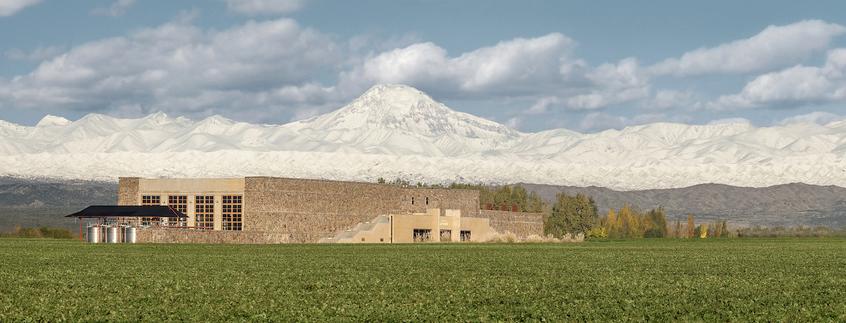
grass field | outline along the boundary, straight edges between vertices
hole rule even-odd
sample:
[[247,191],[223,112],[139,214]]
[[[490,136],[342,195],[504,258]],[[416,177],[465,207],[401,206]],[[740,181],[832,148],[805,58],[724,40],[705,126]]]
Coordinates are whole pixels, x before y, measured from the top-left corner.
[[674,321],[679,320],[846,321],[846,239],[654,240],[593,242],[578,244],[500,244],[360,245],[285,245],[265,246],[223,245],[91,245],[75,241],[0,239],[0,321],[37,320],[282,320],[440,321],[445,320],[637,320]]

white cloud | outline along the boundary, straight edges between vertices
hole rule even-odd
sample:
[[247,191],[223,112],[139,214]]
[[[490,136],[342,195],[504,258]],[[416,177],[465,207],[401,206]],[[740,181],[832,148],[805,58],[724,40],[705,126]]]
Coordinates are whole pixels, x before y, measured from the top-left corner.
[[11,16],[17,13],[27,7],[32,6],[38,4],[42,0],[2,0],[0,3],[0,17],[7,16]]
[[533,114],[546,113],[553,105],[575,110],[601,109],[607,106],[633,101],[647,96],[649,91],[649,80],[633,58],[622,60],[616,64],[604,64],[593,70],[582,60],[573,56],[574,41],[558,32],[535,38],[517,38],[453,56],[449,55],[446,50],[431,42],[418,43],[373,55],[351,70],[342,74],[340,85],[349,92],[361,91],[375,83],[403,83],[418,87],[439,97],[464,98],[525,97],[536,100],[536,104],[524,113]]
[[16,48],[8,50],[4,53],[7,58],[13,60],[36,61],[40,61],[54,57],[63,52],[64,50],[63,48],[56,46],[50,46],[48,47],[41,47],[31,51],[27,52],[21,49]]
[[799,65],[782,70],[761,75],[746,84],[740,93],[722,96],[710,104],[710,108],[719,109],[746,108],[762,107],[789,108],[842,100],[846,99],[846,49],[837,49],[829,52],[825,65],[821,67]]
[[304,6],[304,0],[225,0],[228,8],[232,11],[240,14],[249,15],[273,15],[286,14],[298,11]]
[[334,72],[342,52],[329,36],[300,26],[293,20],[280,19],[260,22],[250,22],[222,31],[204,31],[183,20],[135,32],[127,36],[104,39],[83,44],[42,63],[31,73],[0,81],[0,106],[23,108],[50,108],[75,109],[81,111],[137,111],[137,107],[127,110],[125,106],[139,106],[146,111],[159,110],[189,115],[205,115],[214,113],[243,114],[245,120],[260,121],[265,117],[277,120],[287,117],[271,115],[302,106],[325,107],[336,96],[334,87],[324,87],[313,82],[314,76],[328,71]]
[[451,58],[446,50],[431,42],[417,43],[404,47],[380,53],[365,60],[361,65],[342,75],[342,84],[359,89],[364,89],[375,83],[402,83],[417,86],[433,92],[448,93],[462,92],[467,93],[487,93],[496,92],[502,95],[519,95],[536,92],[540,89],[553,88],[576,76],[585,63],[572,57],[571,52],[575,44],[570,38],[558,33],[553,33],[541,37],[533,38],[518,38],[502,42],[490,47],[483,47]]
[[810,113],[789,117],[782,120],[778,123],[783,125],[799,123],[814,123],[824,125],[832,122],[839,121],[846,119],[846,117],[832,113],[828,112],[819,111],[815,111]]
[[569,97],[565,102],[566,107],[576,110],[593,110],[603,108],[610,105],[633,101],[647,97],[649,93],[650,86],[647,78],[641,70],[637,61],[632,58],[626,58],[615,64],[603,64],[587,74],[587,78],[592,81],[594,89],[588,93]]
[[685,53],[679,58],[673,58],[665,60],[651,67],[651,72],[657,75],[664,75],[669,74],[678,76],[727,73],[744,73],[769,70],[797,64],[811,54],[827,49],[834,38],[843,34],[846,30],[843,26],[818,20],[808,20],[782,26],[769,26],[755,36],[709,48],[702,48]]
[[689,91],[663,90],[658,90],[651,99],[644,101],[643,104],[644,108],[651,110],[664,110],[674,108],[695,108],[699,106],[698,102],[696,102],[694,93]]
[[135,2],[135,0],[117,0],[107,7],[99,7],[92,10],[91,13],[92,15],[107,16],[116,17],[124,15],[128,10]]

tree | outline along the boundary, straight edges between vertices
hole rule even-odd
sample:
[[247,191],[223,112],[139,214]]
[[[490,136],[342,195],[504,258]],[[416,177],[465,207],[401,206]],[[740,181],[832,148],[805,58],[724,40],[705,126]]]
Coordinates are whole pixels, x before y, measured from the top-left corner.
[[621,223],[621,235],[626,238],[639,238],[643,237],[642,222],[639,214],[637,214],[627,203],[624,207],[619,210],[619,220]]
[[574,197],[560,192],[557,196],[557,200],[553,207],[550,215],[546,219],[544,225],[546,234],[551,234],[556,237],[561,237],[568,233],[574,234],[581,233],[587,233],[596,222],[598,217],[596,205],[593,199],[579,193]]
[[687,228],[686,226],[687,232],[687,238],[692,238],[696,236],[695,227],[695,223],[693,214],[689,214],[687,220]]
[[606,216],[605,222],[606,226],[606,230],[609,237],[615,238],[619,238],[621,236],[620,232],[620,228],[618,223],[618,219],[616,215],[615,210],[611,208]]
[[676,219],[676,221],[673,232],[673,237],[676,238],[680,238],[683,236],[682,227],[681,223],[679,219]]
[[722,233],[721,237],[729,237],[729,229],[727,225],[727,221],[725,220],[723,220],[721,224],[721,233]]
[[659,207],[648,212],[647,217],[649,224],[645,233],[644,234],[645,237],[658,237],[660,238],[667,237],[667,223],[665,213],[663,207]]

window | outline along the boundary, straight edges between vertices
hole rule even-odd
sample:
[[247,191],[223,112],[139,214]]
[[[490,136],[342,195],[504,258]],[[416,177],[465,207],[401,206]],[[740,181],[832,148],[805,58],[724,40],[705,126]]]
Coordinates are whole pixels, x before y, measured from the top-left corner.
[[195,196],[195,227],[202,229],[213,229],[214,201],[214,196]]
[[470,241],[471,239],[471,231],[467,230],[461,230],[460,233],[460,241],[464,242],[465,241]]
[[[187,196],[183,195],[175,195],[171,196],[168,196],[168,205],[175,210],[184,214],[187,214]],[[168,218],[169,226],[185,226],[186,224],[184,219],[174,218]]]
[[224,195],[222,198],[222,222],[223,230],[231,230],[238,231],[242,230],[242,196],[238,195]]
[[416,242],[423,242],[430,241],[431,237],[431,230],[429,229],[413,229],[413,241]]
[[[142,195],[142,201],[141,206],[156,206],[161,205],[161,197],[156,195]],[[157,225],[161,222],[159,218],[145,217],[141,217],[141,225]]]
[[428,205],[429,203],[429,198],[427,197],[425,197],[425,204]]
[[414,205],[414,197],[411,197],[411,204]]
[[451,242],[451,230],[447,229],[441,229],[440,232],[440,242]]

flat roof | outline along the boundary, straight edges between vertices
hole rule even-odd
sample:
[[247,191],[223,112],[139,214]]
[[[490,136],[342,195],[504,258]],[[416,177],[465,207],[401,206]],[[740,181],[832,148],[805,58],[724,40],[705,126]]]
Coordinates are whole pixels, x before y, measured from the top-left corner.
[[122,217],[142,217],[165,218],[188,218],[185,214],[174,209],[170,206],[126,206],[104,205],[90,206],[78,212],[64,216],[66,217],[89,218]]

